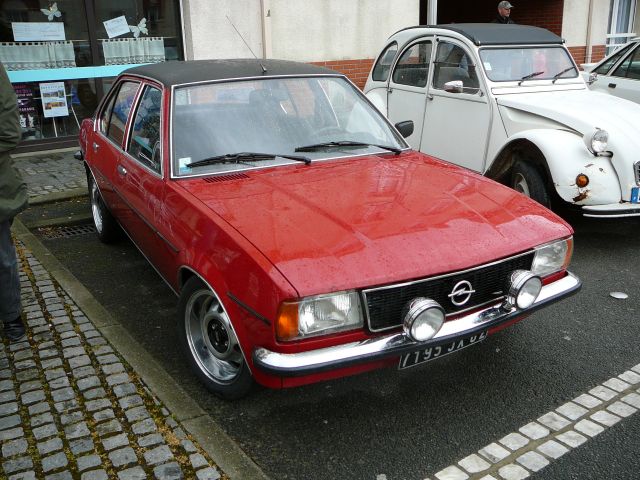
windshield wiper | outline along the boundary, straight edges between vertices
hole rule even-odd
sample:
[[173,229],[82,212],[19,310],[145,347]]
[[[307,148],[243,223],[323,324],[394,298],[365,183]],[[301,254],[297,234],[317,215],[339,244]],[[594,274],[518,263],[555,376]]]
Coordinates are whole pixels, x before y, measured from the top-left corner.
[[528,80],[532,78],[536,77],[546,72],[543,71],[539,71],[537,72],[533,72],[530,74],[526,75],[522,77],[521,78],[518,84],[519,85],[520,85],[524,82],[522,81]]
[[343,141],[333,141],[303,146],[295,148],[295,152],[311,152],[327,148],[342,147],[365,147],[372,146],[387,150],[397,154],[401,153],[402,149],[393,146],[373,144],[362,142],[350,141],[347,140]]
[[232,163],[240,164],[249,161],[273,160],[277,157],[280,157],[297,161],[303,162],[308,165],[312,161],[307,157],[294,155],[280,154],[274,154],[250,152],[241,152],[237,153],[227,154],[214,156],[186,164],[185,167],[191,168],[210,165]]
[[572,70],[575,70],[575,66],[571,66],[567,68],[558,73],[559,74],[554,75],[552,82],[553,83],[555,83],[558,78],[565,73],[566,73]]

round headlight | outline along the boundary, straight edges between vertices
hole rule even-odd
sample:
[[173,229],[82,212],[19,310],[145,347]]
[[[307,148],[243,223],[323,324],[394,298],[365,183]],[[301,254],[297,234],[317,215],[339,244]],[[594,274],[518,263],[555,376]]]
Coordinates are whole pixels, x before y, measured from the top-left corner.
[[606,151],[608,146],[608,139],[609,135],[607,131],[602,129],[597,128],[583,137],[587,147],[592,153],[597,154],[602,153]]
[[426,298],[421,297],[413,299],[406,307],[403,322],[403,329],[406,335],[416,342],[422,342],[430,339],[437,334],[444,322],[445,316],[444,310],[436,301]]
[[511,276],[508,288],[507,301],[512,305],[520,309],[525,309],[530,307],[536,300],[542,288],[542,282],[540,278],[529,271],[523,270],[515,270]]

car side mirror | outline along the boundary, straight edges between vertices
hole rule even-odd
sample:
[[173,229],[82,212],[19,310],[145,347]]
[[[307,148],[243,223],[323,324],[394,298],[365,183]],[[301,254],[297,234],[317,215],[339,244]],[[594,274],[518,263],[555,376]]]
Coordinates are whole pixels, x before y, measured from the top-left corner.
[[444,87],[444,91],[451,93],[463,93],[464,89],[463,81],[461,80],[454,80],[448,82],[444,84],[443,89]]
[[414,123],[411,119],[407,121],[402,121],[395,124],[396,129],[397,129],[404,139],[410,136],[414,131]]
[[596,73],[590,73],[587,81],[588,85],[590,85],[594,83],[594,82],[598,80],[598,74]]

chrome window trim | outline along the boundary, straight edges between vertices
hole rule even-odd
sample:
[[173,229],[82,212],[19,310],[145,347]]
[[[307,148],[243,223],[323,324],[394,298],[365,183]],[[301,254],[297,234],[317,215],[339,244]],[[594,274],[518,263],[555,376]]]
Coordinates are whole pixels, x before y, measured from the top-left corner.
[[160,137],[159,139],[160,145],[160,171],[158,172],[146,165],[141,161],[130,154],[128,150],[130,138],[128,138],[123,151],[127,158],[132,159],[137,164],[141,166],[160,179],[162,179],[164,175],[164,161],[163,163],[164,155],[163,140],[162,138],[164,118],[164,101],[163,88],[155,84],[144,83],[140,90],[132,117],[129,131],[132,133],[136,115],[140,106],[140,102],[145,90],[153,88],[159,91],[161,96],[160,117],[159,133]]
[[[361,298],[363,303],[367,326],[371,332],[380,332],[397,328],[401,325],[400,324],[380,329],[375,329],[371,328],[371,321],[367,298],[368,293],[391,289],[402,288],[422,283],[430,282],[458,275],[462,275],[484,268],[490,267],[518,258],[535,253],[535,248],[528,251],[496,261],[480,265],[469,269],[452,272],[445,274],[425,278],[413,281],[400,283],[365,289],[361,290]],[[446,315],[446,319],[491,303],[495,303],[504,297],[497,297],[482,304],[478,304],[463,310],[457,311],[455,313]]]

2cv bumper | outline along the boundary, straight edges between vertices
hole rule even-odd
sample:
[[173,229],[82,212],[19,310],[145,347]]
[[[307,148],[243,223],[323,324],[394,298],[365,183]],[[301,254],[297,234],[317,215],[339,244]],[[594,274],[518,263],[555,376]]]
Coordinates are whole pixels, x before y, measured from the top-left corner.
[[299,376],[352,366],[357,364],[394,357],[428,348],[449,344],[454,341],[480,333],[522,316],[526,315],[578,292],[581,287],[581,281],[568,271],[566,276],[543,287],[537,299],[529,308],[523,309],[512,308],[505,310],[502,303],[496,303],[474,312],[446,322],[433,338],[425,342],[415,342],[403,333],[396,333],[330,347],[296,353],[278,353],[261,347],[254,349],[253,358],[256,367],[266,373],[283,377]]

